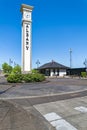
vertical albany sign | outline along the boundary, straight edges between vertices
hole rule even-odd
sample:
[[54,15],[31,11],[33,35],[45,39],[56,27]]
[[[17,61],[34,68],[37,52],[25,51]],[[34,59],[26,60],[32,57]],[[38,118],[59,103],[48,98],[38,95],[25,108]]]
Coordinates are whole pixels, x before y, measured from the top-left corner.
[[32,68],[32,14],[33,6],[29,6],[29,5],[22,4],[21,6],[22,18],[22,72],[25,73],[30,72]]

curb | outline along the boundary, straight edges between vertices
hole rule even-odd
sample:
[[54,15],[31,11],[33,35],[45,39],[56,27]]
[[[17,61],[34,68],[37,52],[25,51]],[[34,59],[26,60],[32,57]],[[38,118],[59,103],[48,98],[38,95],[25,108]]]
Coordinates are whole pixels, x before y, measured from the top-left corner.
[[6,98],[0,97],[0,100],[4,100],[17,99],[31,99],[44,98],[48,97],[61,96],[70,95],[70,93],[72,97],[76,96],[78,94],[76,93],[81,93],[87,91],[87,89],[82,90],[78,91],[66,92],[58,94],[52,94],[40,96],[27,96],[13,97],[4,97]]

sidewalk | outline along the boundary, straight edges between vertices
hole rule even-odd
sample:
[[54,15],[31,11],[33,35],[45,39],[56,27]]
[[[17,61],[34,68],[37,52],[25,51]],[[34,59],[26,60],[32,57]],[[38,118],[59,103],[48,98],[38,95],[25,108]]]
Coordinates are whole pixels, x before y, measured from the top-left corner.
[[87,96],[85,97],[77,98],[65,100],[53,102],[41,104],[34,105],[35,108],[44,116],[47,121],[49,121],[50,124],[56,128],[56,130],[87,130]]

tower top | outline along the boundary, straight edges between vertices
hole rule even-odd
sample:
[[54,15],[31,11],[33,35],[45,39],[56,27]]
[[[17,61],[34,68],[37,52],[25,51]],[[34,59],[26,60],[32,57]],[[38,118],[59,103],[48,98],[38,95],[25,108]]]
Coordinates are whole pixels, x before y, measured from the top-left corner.
[[23,10],[29,9],[28,10],[32,11],[34,7],[29,5],[23,4],[22,3],[20,11],[23,12]]

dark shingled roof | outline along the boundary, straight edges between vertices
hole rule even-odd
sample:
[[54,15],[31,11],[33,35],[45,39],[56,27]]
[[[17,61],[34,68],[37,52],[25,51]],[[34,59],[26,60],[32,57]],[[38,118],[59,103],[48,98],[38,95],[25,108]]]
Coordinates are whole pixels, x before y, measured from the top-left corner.
[[69,67],[65,66],[54,61],[47,63],[39,67],[38,69],[49,69],[53,68],[64,69],[69,69]]

